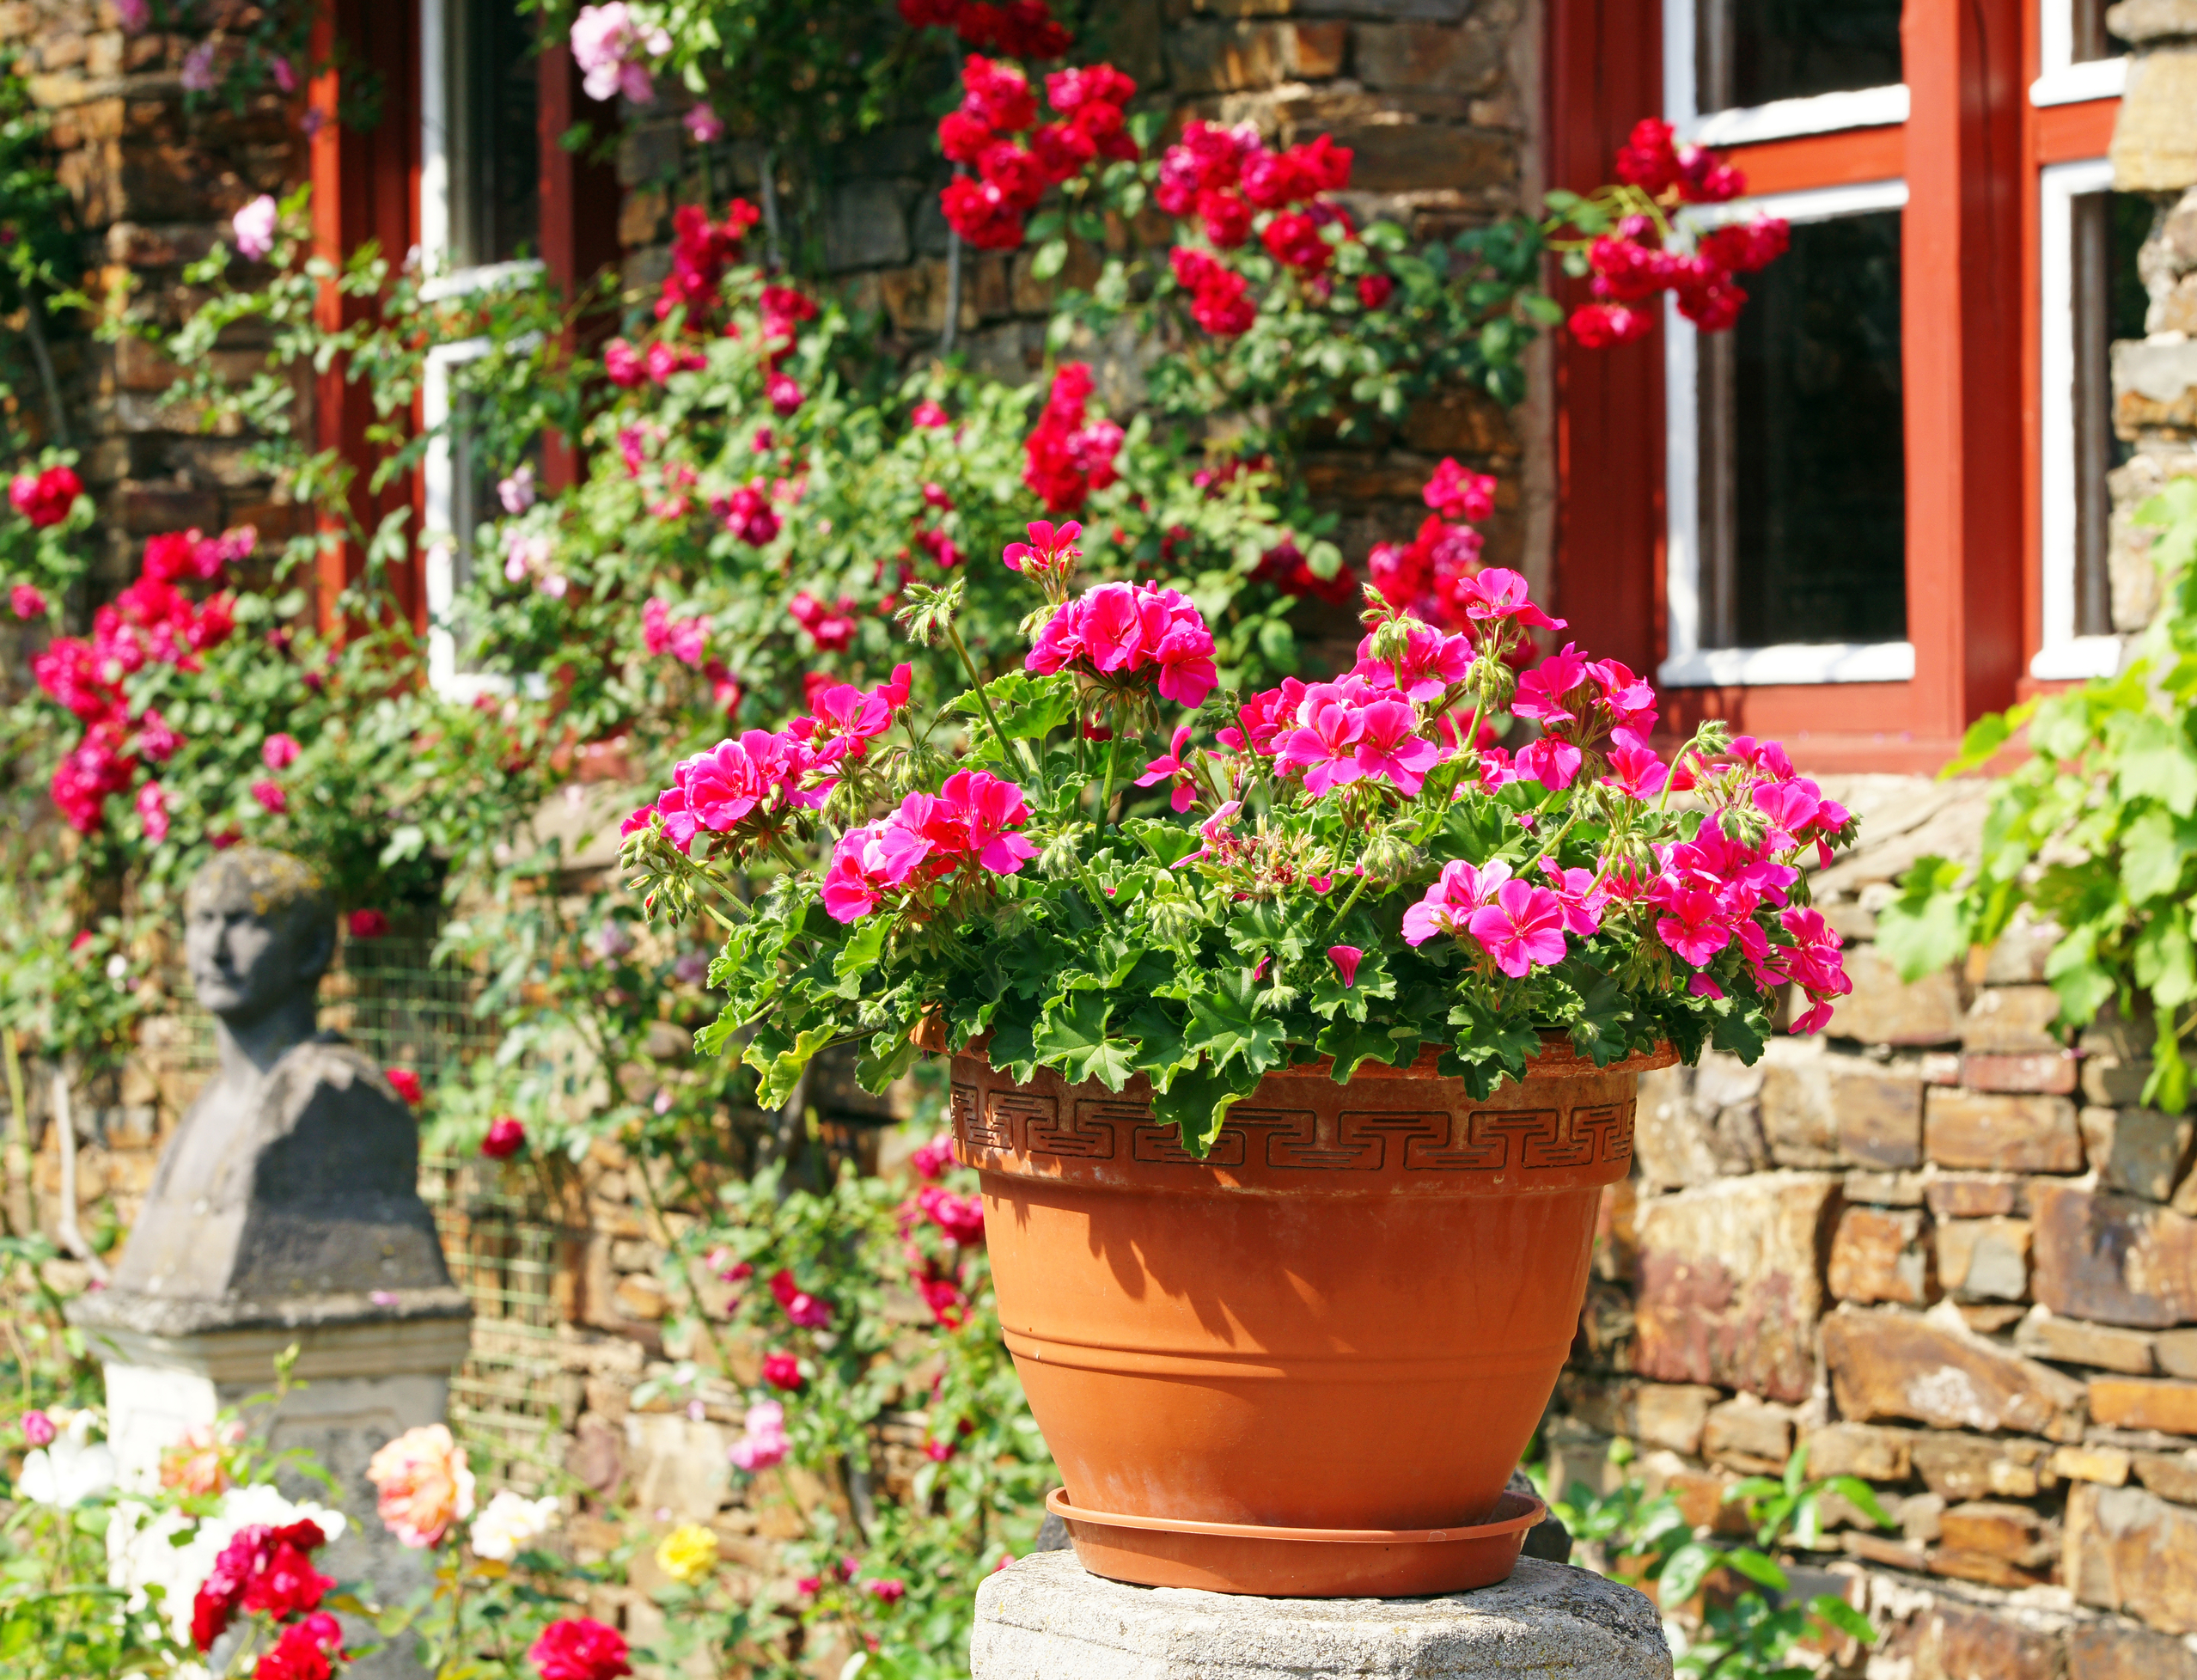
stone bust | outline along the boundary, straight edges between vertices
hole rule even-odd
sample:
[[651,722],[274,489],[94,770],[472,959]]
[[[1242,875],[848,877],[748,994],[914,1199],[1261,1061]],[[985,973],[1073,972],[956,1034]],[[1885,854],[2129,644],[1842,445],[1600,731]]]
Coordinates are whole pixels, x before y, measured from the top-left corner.
[[185,896],[186,967],[199,1002],[215,1017],[220,1066],[168,1142],[109,1289],[82,1301],[78,1322],[174,1335],[227,1326],[328,1323],[350,1317],[463,1312],[463,1297],[451,1286],[430,1212],[418,1195],[417,1122],[374,1062],[336,1034],[316,1032],[317,988],[335,953],[334,908],[316,875],[298,858],[271,850],[239,846],[216,856],[191,883]]

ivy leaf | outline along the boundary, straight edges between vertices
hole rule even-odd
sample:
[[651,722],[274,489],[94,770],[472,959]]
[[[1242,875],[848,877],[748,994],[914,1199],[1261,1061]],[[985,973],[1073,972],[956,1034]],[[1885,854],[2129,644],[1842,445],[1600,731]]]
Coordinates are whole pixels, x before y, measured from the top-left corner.
[[2121,882],[2130,902],[2138,905],[2173,894],[2179,885],[2189,852],[2197,846],[2197,823],[2178,822],[2167,810],[2146,809],[2127,826],[2121,837]]
[[1193,1021],[1186,1037],[1186,1048],[1207,1054],[1216,1070],[1240,1059],[1245,1066],[1262,1073],[1280,1063],[1284,1033],[1281,1023],[1259,1014],[1251,999],[1250,970],[1238,970],[1236,989],[1193,992],[1187,999]]
[[1260,1076],[1255,1072],[1230,1075],[1207,1064],[1173,1072],[1163,1090],[1156,1080],[1152,1108],[1158,1121],[1177,1127],[1184,1150],[1202,1159],[1206,1156],[1223,1128],[1229,1109],[1256,1089]]
[[1077,993],[1047,1008],[1033,1038],[1039,1061],[1059,1068],[1065,1078],[1076,1084],[1096,1078],[1111,1091],[1120,1092],[1135,1068],[1135,1047],[1125,1040],[1108,1038],[1105,1029],[1111,1006],[1105,998],[1090,993]]
[[1959,959],[1967,951],[1971,938],[1973,908],[1969,896],[1961,887],[1964,866],[1942,857],[1925,856],[1916,860],[1901,883],[1901,895],[1878,913],[1877,948],[1892,961],[1903,979],[1910,983]]
[[2054,948],[2045,964],[2045,976],[2060,997],[2061,1019],[2072,1023],[2088,1023],[2118,990],[2114,977],[2096,956],[2096,944],[2102,929],[2095,923],[2076,926]]
[[2149,989],[2163,1017],[2197,995],[2197,950],[2193,949],[2187,911],[2179,905],[2152,918],[2139,934],[2133,949],[2133,974],[2138,984]]
[[2109,736],[2118,750],[2119,789],[2124,799],[2147,796],[2159,799],[2177,816],[2188,817],[2197,811],[2197,754],[2193,754],[2186,732],[2176,724],[2155,713],[2121,714],[2109,727]]
[[742,1060],[761,1075],[756,1098],[758,1108],[771,1112],[784,1107],[801,1074],[816,1054],[838,1034],[837,1023],[828,1022],[790,1035],[784,1027],[771,1023],[759,1029]]

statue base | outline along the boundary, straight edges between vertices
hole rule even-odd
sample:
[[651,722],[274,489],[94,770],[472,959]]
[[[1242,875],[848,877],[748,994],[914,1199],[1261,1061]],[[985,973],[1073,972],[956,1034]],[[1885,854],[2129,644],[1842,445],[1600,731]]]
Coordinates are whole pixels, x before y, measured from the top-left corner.
[[1273,1677],[1348,1676],[1370,1680],[1467,1680],[1530,1673],[1565,1674],[1568,1680],[1670,1680],[1674,1665],[1654,1606],[1642,1593],[1585,1571],[1527,1556],[1505,1582],[1468,1592],[1405,1599],[1275,1599],[1127,1585],[1088,1573],[1069,1551],[1035,1552],[990,1577],[978,1590],[971,1655],[973,1680],[1273,1680]]
[[[351,1525],[316,1561],[332,1576],[365,1583],[370,1597],[385,1605],[401,1602],[430,1581],[428,1555],[400,1546],[380,1521],[365,1468],[377,1449],[409,1427],[447,1421],[449,1379],[468,1352],[471,1318],[458,1291],[418,1292],[439,1298],[406,1303],[418,1310],[366,1317],[338,1310],[238,1314],[247,1321],[215,1329],[205,1309],[192,1310],[199,1329],[178,1329],[175,1304],[108,1299],[119,1291],[86,1298],[76,1317],[104,1361],[110,1440],[125,1488],[157,1485],[160,1455],[192,1426],[211,1424],[223,1409],[237,1408],[274,1451],[303,1448],[335,1477],[340,1495],[292,1472],[276,1476],[285,1494],[342,1508]],[[419,1680],[425,1673],[404,1640],[344,1671],[359,1680]],[[294,1343],[299,1349],[287,1391],[276,1399],[275,1360]],[[166,1320],[168,1329],[131,1328]],[[363,1627],[347,1643],[364,1642]]]

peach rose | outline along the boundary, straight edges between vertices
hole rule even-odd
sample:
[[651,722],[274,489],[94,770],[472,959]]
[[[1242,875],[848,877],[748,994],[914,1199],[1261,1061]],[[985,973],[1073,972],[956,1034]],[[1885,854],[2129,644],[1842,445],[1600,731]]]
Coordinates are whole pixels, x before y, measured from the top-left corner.
[[191,1496],[202,1496],[222,1493],[235,1484],[227,1463],[228,1453],[242,1441],[241,1425],[233,1422],[221,1427],[203,1424],[190,1426],[176,1443],[162,1451],[159,1466],[160,1486]]
[[405,1546],[423,1549],[436,1545],[454,1522],[470,1517],[474,1508],[474,1479],[464,1454],[444,1424],[414,1427],[383,1446],[371,1458],[366,1474],[378,1491],[378,1512],[386,1526]]

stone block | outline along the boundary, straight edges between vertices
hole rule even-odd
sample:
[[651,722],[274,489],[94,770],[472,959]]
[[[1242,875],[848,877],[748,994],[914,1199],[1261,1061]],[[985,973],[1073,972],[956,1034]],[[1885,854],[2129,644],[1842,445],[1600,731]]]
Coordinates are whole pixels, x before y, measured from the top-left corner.
[[1828,1277],[1829,1292],[1839,1299],[1868,1304],[1889,1303],[1919,1306],[1927,1304],[1934,1293],[1931,1246],[1925,1240],[1926,1218],[1919,1209],[1894,1211],[1865,1207],[1850,1207],[1841,1214],[1831,1252]]
[[2170,1115],[2145,1108],[2085,1108],[2080,1117],[2090,1165],[2097,1170],[2099,1189],[2124,1192],[2155,1202],[2168,1202],[2188,1165],[2197,1128],[2189,1115]]
[[1938,1313],[1925,1317],[1889,1307],[1866,1310],[1842,1305],[1822,1323],[1822,1347],[1840,1412],[1857,1422],[1904,1418],[1941,1428],[2035,1433],[2061,1442],[2080,1439],[2084,1385],[2042,1364],[2000,1347]]
[[1406,412],[1402,431],[1403,443],[1414,451],[1431,455],[1486,456],[1517,454],[1519,446],[1506,412],[1482,392],[1472,388],[1449,387],[1416,400]]
[[2151,1431],[2197,1437],[2197,1382],[2124,1377],[2091,1378],[2089,1396],[2091,1420],[2103,1427]]
[[1988,1439],[1961,1432],[1918,1434],[1912,1443],[1911,1454],[1914,1472],[1933,1493],[1950,1502],[1988,1498],[2034,1498],[2050,1483],[2052,1448],[2044,1442],[2016,1439]]
[[2154,1338],[2139,1332],[2058,1317],[2044,1305],[2037,1305],[2024,1317],[2014,1335],[2017,1350],[2040,1359],[2099,1367],[2133,1375],[2150,1375],[2154,1368]]
[[1332,135],[1337,144],[1351,147],[1355,154],[1352,184],[1355,190],[1379,192],[1443,191],[1476,192],[1510,183],[1517,168],[1512,141],[1506,136],[1428,123],[1403,123],[1339,128]]
[[2056,1449],[2048,1463],[2051,1474],[2060,1480],[2089,1481],[2108,1486],[2125,1486],[2132,1471],[2131,1454],[2124,1449],[2106,1445],[2064,1445]]
[[2059,1051],[2065,1047],[2065,1035],[2053,1025],[2060,1008],[2057,993],[2051,987],[2040,984],[1988,986],[1979,990],[1962,1023],[1961,1039],[1963,1050],[1969,1053],[2016,1054]]
[[1343,73],[1349,55],[1349,27],[1340,22],[1300,21],[1284,26],[1281,41],[1285,73],[1304,82],[1329,80]]
[[1436,1679],[1517,1674],[1528,1669],[1580,1680],[1669,1680],[1673,1666],[1654,1604],[1638,1591],[1581,1569],[1525,1557],[1505,1582],[1468,1594],[1410,1599],[1269,1599],[1182,1589],[1150,1590],[1088,1574],[1071,1551],[1035,1552],[990,1575],[979,1588],[968,1664],[973,1680],[1230,1680],[1231,1677],[1339,1674]]
[[[2115,431],[2124,439],[2133,439],[2145,432],[2197,433],[2197,340],[2138,339],[2115,342],[2110,350]],[[2197,50],[2187,55],[2189,91],[2197,97]],[[2124,128],[2130,107],[2124,97]],[[2193,142],[2193,156],[2197,156],[2197,142]]]
[[2078,1483],[2072,1488],[2067,1505],[2063,1580],[2078,1603],[2129,1614],[2162,1632],[2178,1634],[2197,1632],[2197,1512],[2170,1503],[2145,1490]]
[[1963,1053],[1961,1083],[1977,1091],[2072,1095],[2079,1086],[2079,1062],[2071,1054],[2063,1051],[2022,1053]]
[[[2109,151],[2116,190],[2126,192],[2176,192],[2197,181],[2197,135],[2188,120],[2188,112],[2197,108],[2197,44],[2177,40],[2133,56]],[[2121,384],[2116,345],[2115,387],[2117,394]],[[2126,3],[2114,10],[2124,14],[2129,8]]]
[[1377,89],[1432,89],[1448,93],[1474,91],[1484,87],[1501,69],[1506,43],[1501,33],[1471,26],[1452,27],[1408,23],[1394,25],[1361,24],[1357,30],[1356,70],[1359,80],[1369,88]]
[[2144,1090],[2152,1072],[2152,1063],[2147,1060],[2126,1060],[2108,1056],[2090,1056],[2083,1060],[2079,1087],[2088,1103],[2113,1107],[2136,1107],[2141,1103]]
[[1858,1057],[1829,1054],[1768,1066],[1761,1094],[1762,1127],[1773,1158],[1780,1166],[1826,1167],[1853,1164],[1893,1170],[1921,1164],[1922,1084],[1917,1071],[1909,1066],[1881,1064]]
[[668,1511],[670,1521],[706,1521],[729,1500],[731,1467],[726,1455],[736,1432],[714,1421],[693,1421],[681,1413],[632,1413],[624,1420],[626,1457],[631,1470],[632,1500],[643,1511]]
[[2035,1236],[2032,1290],[2035,1298],[2060,1316],[2142,1329],[2165,1329],[2197,1318],[2197,1223],[2146,1200],[2040,1181],[2030,1187]]
[[1941,1518],[1939,1543],[1954,1549],[2001,1557],[2029,1569],[2047,1564],[2060,1547],[2058,1526],[2029,1506],[1999,1501],[1968,1501],[1949,1506]]
[[1945,1219],[1983,1218],[2015,1213],[2020,1205],[2022,1181],[2011,1176],[1946,1176],[1932,1178],[1925,1188],[1924,1197],[1933,1215]]
[[1281,33],[1274,25],[1242,22],[1197,21],[1182,24],[1169,33],[1166,49],[1175,86],[1186,93],[1224,93],[1272,87],[1282,79],[1284,58]]
[[2072,1173],[2082,1170],[2083,1153],[2075,1105],[2061,1097],[1993,1095],[1935,1086],[1927,1091],[1925,1120],[1925,1149],[1931,1159],[1942,1166],[2005,1171]]
[[1809,1451],[1808,1474],[1811,1479],[1850,1474],[1869,1481],[1905,1481],[1913,1474],[1909,1432],[1877,1426],[1840,1422],[1819,1426],[1804,1433],[1803,1444]]
[[835,186],[830,196],[825,222],[825,250],[827,265],[833,272],[903,263],[910,257],[906,204],[902,192],[893,181],[859,178]]
[[1982,1607],[1962,1606],[1939,1600],[1893,1624],[1880,1646],[1881,1658],[1872,1658],[1870,1667],[1876,1670],[1880,1660],[1907,1680],[2064,1680],[2061,1645],[2057,1634],[2029,1626]]
[[1855,989],[1836,1004],[1826,1030],[1834,1036],[1902,1046],[1932,1046],[1957,1042],[1962,1036],[1962,1011],[1958,982],[1952,969],[1939,970],[1911,984],[1902,981],[1892,964],[1871,946],[1852,946],[1845,952],[1845,967]]
[[1946,1292],[1963,1299],[2019,1301],[2027,1298],[2031,1228],[2029,1220],[1999,1217],[1981,1219],[1943,1221],[1936,1228],[1938,1280]]
[[2066,1680],[2197,1680],[2197,1657],[2184,1642],[2151,1630],[2124,1622],[2100,1621],[2078,1623],[2068,1631]]
[[1815,1365],[1812,1329],[1822,1310],[1821,1258],[1838,1205],[1838,1180],[1828,1175],[1780,1174],[1735,1180],[1651,1199],[1639,1213],[1640,1262],[1633,1367],[1642,1375],[1667,1381],[1718,1384],[1788,1402],[1804,1398],[1812,1384]]
[[1770,1159],[1761,1133],[1759,1098],[1767,1071],[1761,1063],[1748,1069],[1731,1056],[1710,1053],[1697,1068],[1674,1067],[1642,1076],[1636,1112],[1635,1158],[1645,1182],[1657,1188],[1684,1188],[1761,1170]]
[[2184,1506],[2197,1506],[2197,1449],[2177,1454],[2139,1451],[2132,1453],[2132,1469],[2144,1487],[2163,1497]]
[[2197,1329],[2178,1329],[2163,1333],[2152,1339],[2151,1348],[2158,1370],[2170,1376],[2197,1379]]
[[1791,1451],[1794,1431],[1792,1415],[1784,1408],[1765,1404],[1751,1396],[1741,1396],[1709,1409],[1700,1444],[1701,1455],[1718,1465],[1746,1474],[1773,1475],[1781,1474]]
[[1721,1394],[1719,1390],[1697,1384],[1640,1384],[1635,1398],[1635,1436],[1643,1446],[1668,1450],[1693,1457],[1700,1452],[1708,1413]]
[[1921,1207],[1925,1202],[1927,1181],[1919,1174],[1854,1170],[1846,1173],[1842,1185],[1847,1202],[1883,1207]]

